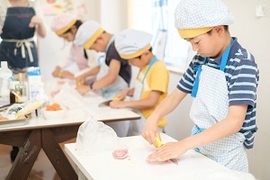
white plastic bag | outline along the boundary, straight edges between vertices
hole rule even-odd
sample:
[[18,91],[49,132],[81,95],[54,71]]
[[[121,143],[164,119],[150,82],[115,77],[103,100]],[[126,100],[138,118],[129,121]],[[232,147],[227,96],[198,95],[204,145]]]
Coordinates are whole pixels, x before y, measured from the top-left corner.
[[58,94],[55,95],[53,99],[53,101],[54,101],[64,106],[68,109],[80,109],[84,108],[83,98],[77,90],[72,87],[67,83],[65,83],[62,87]]
[[76,149],[80,154],[85,155],[93,155],[104,152],[112,152],[115,148],[116,143],[117,145],[118,139],[117,135],[115,132],[112,128],[106,125],[102,122],[98,122],[97,120],[92,117],[90,117],[80,126],[77,135],[76,145]]

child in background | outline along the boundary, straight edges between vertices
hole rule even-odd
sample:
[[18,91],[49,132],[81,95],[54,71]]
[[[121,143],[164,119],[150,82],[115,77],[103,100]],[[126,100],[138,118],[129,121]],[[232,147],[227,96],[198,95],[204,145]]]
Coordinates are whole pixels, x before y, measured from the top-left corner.
[[[131,80],[131,67],[126,60],[123,60],[115,48],[114,35],[107,32],[95,21],[87,21],[81,25],[76,35],[75,42],[78,46],[83,46],[84,49],[89,49],[94,50],[98,52],[105,52],[105,57],[104,61],[100,62],[100,69],[97,75],[97,80],[93,82],[88,85],[78,85],[77,89],[81,94],[85,94],[91,90],[99,90],[99,94],[105,98],[111,99],[122,90],[128,88]],[[127,135],[129,121],[125,121],[121,122],[117,122],[105,123],[114,129],[119,137],[123,137]]]
[[174,91],[159,105],[151,116],[147,119],[147,123],[143,131],[142,135],[149,143],[154,144],[159,136],[159,132],[157,129],[157,123],[159,119],[174,110],[187,94],[191,93],[194,99],[191,109],[190,116],[195,125],[192,131],[192,136],[183,139],[177,142],[173,142],[165,144],[147,158],[149,162],[164,161],[174,158],[178,158],[187,151],[195,148],[198,152],[231,169],[246,172],[248,171],[248,162],[246,150],[252,148],[254,143],[254,134],[257,130],[256,121],[256,111],[257,89],[259,77],[259,72],[253,55],[240,45],[235,37],[231,37],[228,27],[233,23],[233,16],[221,0],[181,0],[176,8],[175,15],[175,21],[176,27],[181,37],[190,42],[197,54],[193,59]]
[[[76,63],[78,71],[82,71],[86,69],[95,73],[98,72],[99,68],[96,58],[97,60],[98,53],[95,51],[84,50],[82,47],[77,46],[73,43],[72,44],[69,56],[58,63],[58,64],[55,68],[52,74],[55,77],[65,78],[73,80],[76,79],[75,74],[76,71],[70,71],[65,68],[71,65],[71,64]],[[64,13],[59,15],[54,18],[51,24],[51,28],[56,34],[58,36],[64,39],[69,42],[73,42],[76,34],[78,30],[82,23],[83,22],[79,20],[73,15],[68,13]]]
[[[146,120],[154,110],[167,95],[168,89],[169,77],[169,73],[163,61],[157,59],[157,57],[152,53],[152,49],[151,45],[152,35],[146,32],[130,29],[126,29],[116,36],[115,43],[116,49],[119,53],[122,58],[127,60],[129,64],[140,68],[134,87],[135,88],[125,89],[115,96],[121,101],[112,101],[110,104],[111,107],[116,108],[131,108],[139,111],[142,115],[142,119],[138,120],[131,120],[128,135],[137,135],[141,134],[143,128]],[[166,117],[161,117],[158,122],[158,127],[162,129],[167,123]],[[131,96],[133,100],[124,101],[126,96]]]

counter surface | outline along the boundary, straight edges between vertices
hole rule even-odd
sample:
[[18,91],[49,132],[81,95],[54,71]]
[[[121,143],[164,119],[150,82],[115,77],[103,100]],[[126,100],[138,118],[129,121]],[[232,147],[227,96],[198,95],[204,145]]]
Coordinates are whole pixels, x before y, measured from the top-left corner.
[[[178,161],[178,165],[171,162],[166,162],[150,164],[146,162],[146,157],[155,150],[154,147],[144,140],[142,136],[134,136],[132,137],[120,138],[122,142],[128,147],[129,151],[128,157],[122,160],[113,159],[112,152],[98,153],[94,155],[89,155],[87,156],[78,154],[75,143],[65,144],[65,150],[70,159],[75,163],[78,168],[78,172],[79,179],[93,179],[97,180],[110,179],[114,179],[123,180],[128,178],[129,180],[148,179],[164,180],[173,179],[213,179],[222,179],[227,180],[232,179],[236,180],[249,179],[254,179],[251,174],[233,171],[202,155],[192,150],[185,153]],[[165,134],[161,134],[161,138],[164,143],[175,141],[174,139]]]

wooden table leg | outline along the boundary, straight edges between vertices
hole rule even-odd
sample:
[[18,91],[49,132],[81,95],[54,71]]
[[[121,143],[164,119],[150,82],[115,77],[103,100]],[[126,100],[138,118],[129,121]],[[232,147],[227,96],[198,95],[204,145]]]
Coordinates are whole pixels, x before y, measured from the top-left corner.
[[33,130],[29,135],[29,137],[25,140],[24,144],[20,150],[12,166],[6,179],[8,180],[27,179],[34,164],[41,149],[41,131],[39,130]]
[[78,177],[76,173],[72,167],[70,163],[62,150],[54,134],[52,129],[43,129],[42,132],[42,147],[47,156],[56,170],[58,174],[61,178],[63,180],[74,180],[78,179]]

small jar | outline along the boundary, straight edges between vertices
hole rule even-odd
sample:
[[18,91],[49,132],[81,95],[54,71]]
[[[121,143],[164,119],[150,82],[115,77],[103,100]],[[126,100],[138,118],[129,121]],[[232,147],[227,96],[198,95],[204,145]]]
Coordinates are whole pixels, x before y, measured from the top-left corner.
[[16,89],[16,85],[17,86],[21,83],[18,81],[10,81],[10,103],[11,105],[15,103],[18,103],[19,101],[19,97],[18,97],[19,95]]

